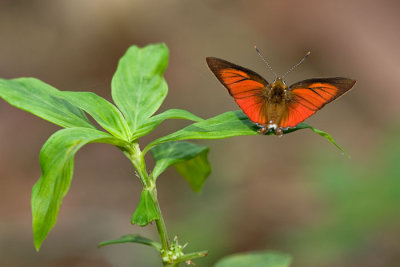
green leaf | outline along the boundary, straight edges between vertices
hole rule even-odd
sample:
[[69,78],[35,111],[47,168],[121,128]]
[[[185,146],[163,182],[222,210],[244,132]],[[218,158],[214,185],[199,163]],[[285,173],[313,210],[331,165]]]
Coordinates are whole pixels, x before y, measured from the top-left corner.
[[194,192],[200,192],[205,181],[211,173],[211,167],[208,161],[207,156],[209,149],[205,150],[197,156],[189,160],[175,164],[174,166],[179,173],[187,180],[191,187]]
[[156,162],[155,166],[152,173],[153,178],[155,179],[172,164],[182,176],[187,180],[191,187],[195,192],[199,192],[204,182],[211,172],[211,168],[207,158],[209,147],[197,145],[189,142],[169,142],[158,145],[150,150]]
[[42,147],[39,158],[42,171],[42,175],[33,188],[31,201],[33,222],[33,227],[34,243],[37,250],[38,250],[51,229],[55,225],[63,197],[66,195],[70,186],[73,172],[73,161],[75,153],[84,145],[91,142],[97,142],[123,145],[120,141],[108,134],[94,129],[84,128],[70,128],[61,130],[52,135]]
[[35,78],[19,78],[11,80],[0,79],[0,98],[2,98],[10,104],[16,107],[31,113],[57,125],[65,128],[74,127],[78,127],[95,128],[81,110],[71,104],[62,97],[59,90]]
[[74,92],[64,91],[60,93],[66,98],[69,102],[85,111],[90,115],[106,130],[116,137],[124,140],[129,141],[130,137],[130,131],[126,121],[121,113],[113,104],[109,102],[105,99],[99,96],[94,93],[88,92]]
[[289,267],[291,262],[291,257],[288,255],[276,252],[272,252],[268,251],[269,252],[259,252],[243,253],[235,254],[225,257],[216,263],[213,267]]
[[167,94],[168,88],[163,75],[168,63],[168,49],[165,44],[152,44],[143,48],[139,48],[135,46],[130,47],[125,54],[120,60],[115,74],[112,80],[112,98],[127,120],[130,130],[134,134],[141,125],[147,122],[149,117],[157,111]]
[[[187,261],[191,262],[192,265],[196,265],[190,260],[193,260],[199,258],[204,257],[208,255],[208,251],[206,250],[202,251],[194,252],[190,253],[186,253],[182,256],[181,256],[176,260],[173,262],[176,263],[187,262]],[[191,264],[186,264],[189,265]]]
[[146,152],[153,147],[162,143],[173,141],[193,139],[218,139],[244,135],[258,135],[257,131],[258,127],[248,119],[246,115],[241,111],[230,111],[212,118],[195,123],[169,135],[159,138],[151,142],[143,151]]
[[156,115],[150,118],[147,122],[140,126],[140,127],[133,135],[132,140],[134,140],[151,132],[161,123],[165,120],[168,119],[183,119],[190,120],[198,122],[198,121],[202,121],[203,119],[185,110],[177,109],[171,109]]
[[157,242],[141,236],[140,235],[132,234],[128,234],[114,240],[110,240],[102,242],[97,247],[101,247],[114,244],[129,243],[138,243],[146,245],[153,247],[159,251],[163,248],[162,247],[161,244]]
[[153,178],[156,179],[164,171],[170,166],[179,162],[186,161],[192,159],[196,157],[203,152],[208,152],[209,148],[205,146],[196,145],[196,144],[188,142],[167,142],[159,145],[151,149],[151,153],[156,161],[156,163],[152,173]]
[[[249,120],[247,116],[241,111],[229,111],[212,118],[195,123],[184,128],[178,131],[163,137],[157,139],[148,144],[142,152],[145,153],[155,146],[166,142],[182,140],[197,139],[218,139],[246,135],[258,135],[257,130],[259,129],[257,125]],[[328,134],[305,123],[301,123],[294,127],[282,131],[286,134],[303,129],[310,129],[324,137],[342,151],[344,151],[341,147],[337,145],[333,138]],[[272,130],[265,135],[275,135],[274,131]]]
[[348,157],[349,157],[345,150],[336,143],[332,136],[325,132],[321,130],[315,128],[305,123],[301,123],[296,126],[297,130],[304,129],[310,129],[321,136],[328,140],[331,143],[337,148],[341,151],[344,152],[342,153]]
[[156,206],[153,201],[150,190],[144,189],[142,192],[140,200],[137,208],[132,216],[131,221],[132,224],[137,224],[141,226],[145,226],[151,222],[160,219],[159,214],[159,213]]

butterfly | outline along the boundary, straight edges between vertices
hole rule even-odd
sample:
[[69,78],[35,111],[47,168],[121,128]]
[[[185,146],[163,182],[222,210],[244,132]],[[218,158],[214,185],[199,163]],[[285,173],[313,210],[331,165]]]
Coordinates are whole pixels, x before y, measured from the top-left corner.
[[275,75],[275,79],[272,83],[268,83],[262,76],[251,70],[229,62],[225,60],[213,57],[207,57],[206,60],[209,67],[216,77],[227,89],[238,105],[248,117],[248,118],[259,126],[258,133],[265,134],[271,130],[275,131],[275,135],[282,136],[284,130],[294,127],[315,113],[328,103],[334,100],[348,91],[352,88],[356,81],[351,79],[341,77],[327,78],[314,78],[301,81],[287,86],[283,78],[290,72],[302,63],[310,53],[309,51],[303,58],[303,59],[282,76],[278,76],[272,69],[259,50],[255,47],[257,52],[270,69]]

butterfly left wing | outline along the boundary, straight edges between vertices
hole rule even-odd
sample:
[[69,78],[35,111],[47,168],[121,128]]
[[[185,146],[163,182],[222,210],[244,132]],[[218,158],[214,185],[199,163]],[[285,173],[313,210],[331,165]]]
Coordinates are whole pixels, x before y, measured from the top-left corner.
[[265,124],[267,121],[267,103],[265,95],[265,91],[268,85],[267,81],[254,71],[248,69],[218,58],[212,57],[207,57],[206,60],[209,67],[217,78],[227,89],[235,101],[247,116],[254,122],[261,124]]
[[286,113],[279,126],[283,128],[290,127],[294,127],[301,122],[312,115],[328,103],[334,100],[348,91],[352,88],[356,81],[351,79],[337,77],[333,78],[321,78],[305,80],[294,84],[289,87],[290,95]]

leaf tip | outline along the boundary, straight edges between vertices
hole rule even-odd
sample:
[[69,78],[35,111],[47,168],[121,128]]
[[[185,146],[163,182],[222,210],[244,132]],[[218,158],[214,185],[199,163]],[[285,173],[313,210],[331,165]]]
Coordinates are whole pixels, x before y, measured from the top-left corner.
[[199,255],[203,256],[203,257],[208,255],[209,252],[208,251],[204,251],[204,252],[199,253]]
[[43,241],[39,240],[34,240],[34,245],[36,252],[39,252],[40,249]]

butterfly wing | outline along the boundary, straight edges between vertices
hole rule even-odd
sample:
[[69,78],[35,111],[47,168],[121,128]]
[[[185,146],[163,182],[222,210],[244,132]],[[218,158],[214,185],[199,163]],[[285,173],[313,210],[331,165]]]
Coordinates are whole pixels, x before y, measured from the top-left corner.
[[351,79],[337,77],[333,78],[320,78],[304,80],[294,84],[289,87],[290,95],[286,113],[279,126],[283,128],[290,127],[295,127],[296,125],[312,115],[328,103],[334,100],[345,93],[352,88],[356,81]]
[[267,106],[266,93],[268,82],[258,74],[253,71],[229,62],[224,60],[212,57],[208,57],[206,60],[209,67],[217,78],[226,88],[235,101],[247,116],[254,122],[261,124],[265,124],[267,120],[266,116]]

